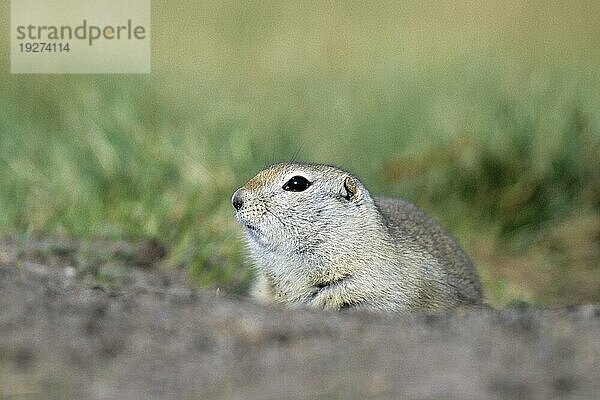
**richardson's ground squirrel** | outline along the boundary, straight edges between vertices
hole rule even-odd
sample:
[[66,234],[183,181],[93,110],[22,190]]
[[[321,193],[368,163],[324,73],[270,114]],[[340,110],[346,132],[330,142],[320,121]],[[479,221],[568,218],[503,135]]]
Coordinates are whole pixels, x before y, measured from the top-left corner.
[[332,310],[351,308],[390,311],[428,310],[437,311],[465,305],[482,305],[483,299],[477,274],[467,255],[445,230],[415,206],[403,200],[386,198],[373,198],[363,184],[354,176],[334,166],[296,163],[281,163],[267,167],[234,193],[232,200],[238,220],[245,230],[248,246],[258,274],[253,290],[254,296],[263,301]]

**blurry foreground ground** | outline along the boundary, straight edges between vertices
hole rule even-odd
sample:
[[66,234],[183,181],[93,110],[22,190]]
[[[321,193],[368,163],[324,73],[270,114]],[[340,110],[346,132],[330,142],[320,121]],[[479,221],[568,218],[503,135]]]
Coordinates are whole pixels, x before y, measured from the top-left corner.
[[[525,307],[502,310],[466,310],[440,315],[389,315],[315,312],[264,308],[249,302],[191,288],[179,270],[161,271],[155,264],[161,253],[143,259],[153,244],[49,242],[35,240],[21,245],[7,238],[0,245],[0,399],[282,399],[395,399],[400,398],[423,399],[595,399],[600,389],[599,357],[600,307],[592,305],[540,311]],[[85,264],[94,252],[105,256],[92,264],[106,275],[101,284],[87,269],[74,267],[76,259]]]

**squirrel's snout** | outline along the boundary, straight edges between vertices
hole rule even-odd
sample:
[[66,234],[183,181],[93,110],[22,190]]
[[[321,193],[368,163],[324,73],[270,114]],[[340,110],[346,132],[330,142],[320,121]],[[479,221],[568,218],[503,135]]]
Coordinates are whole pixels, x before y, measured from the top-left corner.
[[237,190],[236,190],[232,197],[232,204],[235,209],[238,210],[242,207],[243,203],[241,192],[242,189],[241,188]]

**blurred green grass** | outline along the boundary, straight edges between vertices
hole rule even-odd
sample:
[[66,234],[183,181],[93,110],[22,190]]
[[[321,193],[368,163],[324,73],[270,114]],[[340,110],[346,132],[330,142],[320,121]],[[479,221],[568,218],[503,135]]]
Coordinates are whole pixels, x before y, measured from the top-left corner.
[[[537,304],[561,304],[600,301],[600,52],[600,4],[593,1],[560,3],[514,1],[504,2],[380,2],[377,7],[363,2],[153,2],[153,72],[150,76],[102,75],[10,75],[8,58],[0,62],[0,232],[25,235],[60,235],[87,238],[157,238],[169,249],[166,265],[187,265],[199,283],[241,293],[250,279],[240,235],[229,200],[231,193],[266,164],[292,158],[337,164],[357,173],[374,193],[405,197],[420,205],[450,229],[472,255],[483,277],[486,295],[495,306],[521,300]],[[7,32],[1,31],[0,43],[8,44]],[[8,5],[2,4],[0,14],[8,16]]]

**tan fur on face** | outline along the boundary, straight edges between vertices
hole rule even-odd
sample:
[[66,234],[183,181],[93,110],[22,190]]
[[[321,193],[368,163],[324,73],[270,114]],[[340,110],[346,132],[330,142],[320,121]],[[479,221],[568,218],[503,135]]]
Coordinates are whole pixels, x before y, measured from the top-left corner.
[[274,182],[280,175],[282,168],[275,166],[262,171],[255,176],[246,183],[243,188],[247,190],[259,190],[264,187]]

